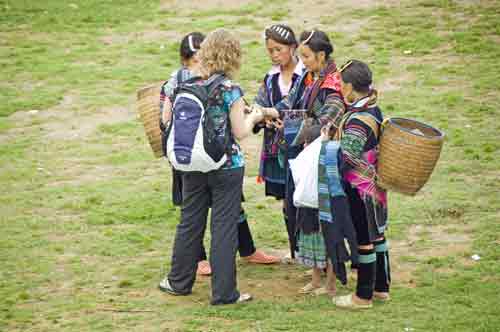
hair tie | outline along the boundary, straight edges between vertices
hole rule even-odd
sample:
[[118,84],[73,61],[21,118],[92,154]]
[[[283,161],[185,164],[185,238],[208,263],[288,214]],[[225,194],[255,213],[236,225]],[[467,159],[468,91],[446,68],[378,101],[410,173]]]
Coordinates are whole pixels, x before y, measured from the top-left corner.
[[315,32],[315,30],[313,29],[310,34],[302,43],[304,45],[305,45],[310,41],[313,36]]
[[188,37],[188,42],[190,50],[194,53],[198,50],[194,47],[193,43],[193,39],[192,37],[194,36],[190,35]]
[[343,65],[341,67],[338,71],[340,73],[341,73],[350,66],[353,62],[354,61],[350,60]]

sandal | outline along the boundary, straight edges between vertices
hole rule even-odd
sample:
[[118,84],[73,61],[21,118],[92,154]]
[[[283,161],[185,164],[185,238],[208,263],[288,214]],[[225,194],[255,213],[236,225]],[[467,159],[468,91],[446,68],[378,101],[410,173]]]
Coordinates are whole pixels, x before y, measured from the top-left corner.
[[353,298],[354,294],[348,294],[350,295],[346,295],[334,298],[333,301],[336,306],[340,308],[350,309],[352,310],[367,309],[372,308],[373,304],[371,302],[369,303],[361,303],[355,302]]
[[390,296],[388,292],[378,292],[374,291],[373,294],[373,299],[376,300],[383,302],[386,302],[390,300]]
[[316,296],[327,295],[328,295],[333,298],[334,297],[336,296],[336,289],[332,290],[330,290],[326,287],[319,287],[321,288],[316,288],[316,289],[312,291],[312,294]]
[[309,283],[307,284],[299,290],[299,293],[302,294],[308,294],[313,293],[317,290],[323,288],[320,286],[315,286],[311,283]]
[[244,260],[249,263],[262,264],[273,264],[278,263],[280,262],[280,258],[275,256],[269,255],[259,250],[256,250],[253,254],[247,257],[244,257]]
[[210,276],[212,272],[211,269],[211,267],[208,261],[207,260],[203,260],[203,261],[198,262],[197,273],[196,271],[197,275],[204,276]]
[[311,277],[313,274],[313,269],[308,269],[310,270],[306,270],[303,275],[305,277]]
[[318,296],[326,294],[328,294],[328,289],[327,291],[326,287],[321,287],[314,289],[312,292],[313,295]]
[[292,258],[290,254],[288,254],[282,258],[281,261],[282,264],[293,265],[297,263],[295,258]]

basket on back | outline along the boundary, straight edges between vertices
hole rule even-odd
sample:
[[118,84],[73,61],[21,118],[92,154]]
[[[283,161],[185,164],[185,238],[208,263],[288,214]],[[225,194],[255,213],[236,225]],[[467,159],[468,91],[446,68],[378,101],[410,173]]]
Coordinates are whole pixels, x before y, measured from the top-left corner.
[[379,146],[378,175],[377,184],[386,190],[390,190],[410,195],[415,195],[424,185],[428,180],[439,158],[444,140],[444,134],[440,131],[430,126],[414,120],[399,118],[390,118],[384,124]]
[[161,84],[154,84],[140,89],[137,93],[137,105],[140,119],[143,123],[148,140],[155,156],[155,157],[159,158],[163,156],[161,138],[161,132],[159,126],[159,121],[160,117],[159,110],[159,100]]

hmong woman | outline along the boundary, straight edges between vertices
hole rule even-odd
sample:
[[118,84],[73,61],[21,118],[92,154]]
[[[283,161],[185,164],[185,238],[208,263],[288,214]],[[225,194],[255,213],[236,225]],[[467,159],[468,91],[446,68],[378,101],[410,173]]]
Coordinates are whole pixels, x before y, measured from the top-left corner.
[[[272,62],[273,66],[265,76],[263,82],[255,99],[255,103],[262,107],[272,107],[277,103],[287,96],[291,88],[297,79],[302,75],[304,68],[303,64],[295,54],[297,43],[294,32],[289,26],[282,24],[278,24],[270,27],[265,30],[265,41],[267,50]],[[285,178],[286,174],[284,162],[284,151],[279,148],[283,146],[283,123],[279,118],[274,121],[268,121],[258,124],[254,129],[255,134],[264,127],[263,141],[259,173],[259,179],[265,181],[265,192],[266,196],[272,196],[279,200],[285,198]],[[289,223],[285,213],[285,222],[289,236],[289,239],[293,239],[295,231],[295,224]],[[294,257],[294,251],[292,246],[290,256]],[[295,243],[290,240],[290,244]]]
[[[305,131],[300,128],[316,126],[322,127],[328,126],[335,132],[346,109],[340,91],[340,79],[335,75],[337,68],[331,56],[333,52],[333,47],[328,37],[323,31],[315,30],[302,32],[300,39],[299,53],[306,70],[294,85],[288,96],[274,106],[281,113],[284,120],[284,133],[286,148],[286,154],[285,159],[287,172],[286,189],[286,212],[289,223],[294,224],[296,231],[293,238],[298,240],[298,249],[296,242],[292,243],[293,249],[298,252],[298,260],[308,266],[313,268],[313,281],[304,287],[300,292],[311,292],[321,287],[319,283],[321,270],[330,265],[327,258],[325,243],[320,228],[318,215],[317,211],[302,210],[298,212],[293,203],[294,184],[288,164],[288,160],[296,157],[301,152]],[[329,278],[327,286],[329,292],[334,293],[335,289],[334,278]],[[305,115],[306,120],[302,120]]]
[[387,201],[386,192],[376,185],[377,147],[379,142],[380,126],[383,116],[377,104],[377,91],[371,88],[372,80],[372,73],[366,64],[353,59],[341,68],[341,90],[349,109],[342,121],[341,128],[341,145],[344,164],[342,173],[349,202],[352,221],[355,229],[358,244],[359,260],[357,272],[357,285],[355,294],[340,297],[335,300],[336,306],[356,309],[361,308],[368,308],[372,306],[372,299],[389,300],[390,273],[388,249],[384,235],[387,222]]
[[[160,97],[161,126],[165,129],[165,124],[170,121],[173,98],[175,88],[181,83],[191,78],[199,65],[197,53],[205,37],[204,35],[198,32],[193,32],[188,34],[181,40],[180,49],[180,55],[182,67],[172,73],[170,79],[163,84]],[[245,212],[241,206],[239,223],[238,224],[238,250],[241,257],[246,261],[250,263],[265,264],[279,263],[279,258],[265,253],[255,247],[252,235],[250,230]],[[172,197],[175,205],[182,205],[182,172],[172,169],[173,189]],[[211,268],[209,264],[204,246],[202,246],[198,264],[197,275],[211,275]]]

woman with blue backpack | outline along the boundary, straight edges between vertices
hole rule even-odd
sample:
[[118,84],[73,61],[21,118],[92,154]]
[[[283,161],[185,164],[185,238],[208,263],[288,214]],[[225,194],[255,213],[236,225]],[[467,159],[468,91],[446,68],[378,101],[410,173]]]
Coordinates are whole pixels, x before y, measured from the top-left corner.
[[[160,284],[161,289],[173,295],[187,295],[191,293],[196,276],[197,264],[203,243],[209,208],[211,208],[211,232],[210,263],[212,270],[212,295],[211,304],[227,304],[251,300],[250,294],[240,294],[237,289],[235,256],[238,245],[238,222],[240,218],[242,189],[244,170],[244,157],[237,141],[250,135],[255,124],[262,121],[264,117],[275,118],[280,115],[274,110],[248,109],[242,99],[243,93],[239,86],[230,80],[239,70],[241,63],[241,49],[239,41],[225,29],[219,29],[209,34],[203,42],[197,55],[200,62],[198,72],[202,79],[189,81],[187,85],[183,84],[173,106],[173,124],[167,144],[167,154],[174,167],[185,170],[202,169],[201,171],[186,171],[182,172],[183,190],[183,198],[180,222],[177,227],[171,263],[171,269],[168,275]],[[207,166],[200,163],[206,157],[200,157],[198,137],[202,135],[213,143],[209,146],[203,145],[206,155],[211,157],[221,151],[210,151],[221,147],[224,157],[214,159],[213,169],[207,171],[199,167]],[[190,127],[194,122],[183,110],[189,107],[201,107],[202,111],[203,126],[202,130]],[[206,87],[208,98],[206,103],[195,95],[201,90],[200,86]],[[197,134],[193,141],[186,143],[186,130],[192,130]]]
[[[170,79],[163,84],[161,89],[160,100],[161,127],[164,133],[166,129],[166,124],[170,122],[174,93],[179,84],[192,78],[199,64],[197,53],[205,37],[201,32],[192,32],[187,35],[181,40],[180,49],[180,55],[182,67],[172,73]],[[238,224],[238,250],[240,255],[247,263],[266,264],[273,264],[279,262],[279,258],[268,254],[260,250],[256,249],[244,209],[241,206],[240,217],[240,221]],[[182,206],[182,172],[176,170],[172,167],[172,198],[174,205]],[[207,258],[205,247],[203,245],[200,254],[200,259],[198,263],[197,274],[203,276],[207,276],[211,274],[211,268]]]

